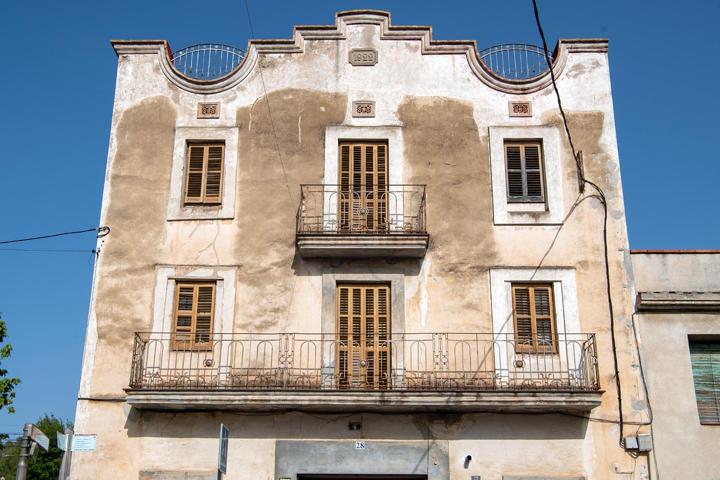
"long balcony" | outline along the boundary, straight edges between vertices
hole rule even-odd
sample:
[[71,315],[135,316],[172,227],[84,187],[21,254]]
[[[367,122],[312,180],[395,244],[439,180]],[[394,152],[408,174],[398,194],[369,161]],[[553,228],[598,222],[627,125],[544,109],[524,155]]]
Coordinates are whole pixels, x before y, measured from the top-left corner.
[[297,215],[297,247],[304,257],[423,257],[427,249],[429,238],[426,227],[425,185],[396,185],[376,186],[354,185],[350,187],[339,185],[301,185],[301,201]]
[[291,333],[273,334],[218,334],[181,342],[173,333],[136,333],[127,402],[138,408],[331,411],[358,410],[412,411],[423,410],[470,411],[586,411],[599,405],[600,396],[595,338],[593,334],[558,334],[551,345],[517,345],[513,334],[471,333],[448,333],[392,334],[391,338],[377,338],[361,343],[332,335]]

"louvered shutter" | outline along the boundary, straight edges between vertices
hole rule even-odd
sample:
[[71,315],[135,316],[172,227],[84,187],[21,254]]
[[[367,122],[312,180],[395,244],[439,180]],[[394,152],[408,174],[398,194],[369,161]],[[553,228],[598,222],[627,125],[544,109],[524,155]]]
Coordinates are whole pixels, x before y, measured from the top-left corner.
[[526,287],[513,287],[513,295],[515,322],[515,328],[516,348],[525,347],[530,347],[533,345],[532,322],[532,310],[530,300],[530,289]]
[[507,182],[507,193],[509,201],[540,202],[544,201],[543,168],[542,151],[540,142],[526,143],[514,143],[505,143],[506,174]]
[[176,287],[176,296],[173,332],[172,338],[173,348],[177,350],[206,349],[210,348],[212,337],[215,296],[215,284],[210,282],[177,282]]
[[522,164],[521,145],[508,145],[506,147],[506,167],[507,173],[508,195],[510,199],[522,199],[524,195]]
[[203,181],[205,166],[205,150],[203,146],[197,145],[190,145],[188,149],[188,168],[186,182],[185,203],[201,203],[203,199]]
[[555,316],[553,300],[552,285],[548,284],[514,284],[512,288],[516,351],[523,352],[547,353],[556,351]]
[[205,182],[205,188],[204,203],[221,203],[222,177],[223,155],[224,146],[220,144],[207,146],[207,164]]
[[387,144],[376,142],[341,142],[339,146],[339,183],[340,197],[338,202],[340,226],[340,231],[351,232],[364,232],[383,231],[388,229],[387,214],[387,198],[388,194],[387,175],[388,161]]
[[347,388],[382,388],[388,385],[390,377],[390,314],[389,310],[390,290],[387,285],[367,285],[350,284],[337,286],[338,305],[337,310],[337,330],[338,334],[337,351],[337,376],[339,386]]
[[533,289],[533,296],[535,311],[535,337],[537,349],[546,351],[553,349],[554,339],[551,291],[550,287],[542,286],[535,286]]
[[691,361],[699,419],[701,424],[720,424],[720,342],[704,342],[690,341],[690,348]]
[[200,144],[193,143],[188,145],[185,197],[185,204],[217,204],[221,203],[223,169],[224,145],[220,143]]

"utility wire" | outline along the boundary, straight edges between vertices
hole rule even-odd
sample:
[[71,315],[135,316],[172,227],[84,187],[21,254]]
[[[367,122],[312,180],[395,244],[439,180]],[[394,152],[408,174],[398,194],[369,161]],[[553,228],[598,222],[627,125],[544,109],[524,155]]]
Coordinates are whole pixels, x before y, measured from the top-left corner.
[[100,234],[104,233],[106,228],[109,233],[109,227],[97,227],[95,228],[90,228],[82,230],[71,231],[51,234],[39,236],[22,238],[18,239],[0,241],[0,244],[8,244],[24,242],[44,239],[77,234],[85,233],[90,232],[96,232]]
[[[281,166],[285,184],[291,203],[294,203],[294,199],[290,188],[285,165],[280,151],[278,138],[271,110],[270,100],[266,86],[262,69],[260,65],[258,65],[258,70],[265,95],[265,97],[269,118],[274,139],[275,146],[279,161]],[[255,37],[248,0],[245,0],[245,6],[250,32],[253,38]]]
[[96,250],[66,249],[34,249],[12,248],[0,248],[0,251],[13,252],[39,252],[62,253],[96,253]]
[[575,148],[557,85],[544,31],[541,24],[536,0],[532,0],[535,19],[539,34],[542,40],[545,59],[548,66],[553,87],[564,127],[578,171],[578,176],[581,182],[581,191],[585,183],[591,186],[597,191],[597,197],[603,209],[603,249],[605,266],[606,286],[609,313],[611,341],[618,407],[619,445],[624,448],[624,423],[622,401],[622,392],[619,372],[617,348],[615,334],[615,327],[614,310],[611,293],[610,275],[607,232],[608,212],[607,199],[602,189],[596,184],[585,178],[583,167],[580,162],[579,155]]

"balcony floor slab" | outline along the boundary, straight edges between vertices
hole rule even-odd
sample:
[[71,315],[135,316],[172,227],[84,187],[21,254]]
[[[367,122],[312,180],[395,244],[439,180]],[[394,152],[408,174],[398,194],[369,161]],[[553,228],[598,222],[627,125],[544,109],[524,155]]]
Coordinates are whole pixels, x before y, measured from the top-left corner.
[[297,238],[297,244],[300,254],[305,257],[409,257],[420,258],[424,257],[428,246],[429,236],[425,234],[405,234],[401,233],[384,235],[340,234],[320,234],[298,233]]
[[348,412],[355,411],[414,412],[432,411],[459,412],[587,412],[600,405],[603,391],[486,391],[478,392],[456,391],[452,392],[402,391],[281,391],[274,390],[260,391],[160,391],[128,389],[127,403],[139,409],[164,410],[201,410],[276,411]]

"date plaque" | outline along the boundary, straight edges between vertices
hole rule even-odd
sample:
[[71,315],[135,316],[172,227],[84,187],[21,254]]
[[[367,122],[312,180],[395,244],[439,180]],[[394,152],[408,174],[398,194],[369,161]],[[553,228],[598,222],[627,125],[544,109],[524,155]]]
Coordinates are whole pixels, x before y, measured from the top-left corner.
[[378,54],[377,50],[373,49],[352,49],[349,53],[349,61],[351,65],[358,66],[375,66],[378,62]]

